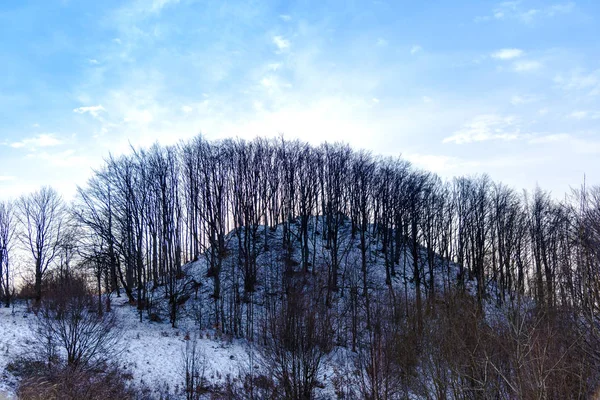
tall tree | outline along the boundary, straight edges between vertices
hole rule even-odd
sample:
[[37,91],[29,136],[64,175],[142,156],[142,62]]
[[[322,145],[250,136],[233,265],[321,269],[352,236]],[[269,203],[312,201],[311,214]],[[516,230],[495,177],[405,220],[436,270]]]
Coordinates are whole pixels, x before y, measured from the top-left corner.
[[11,251],[14,245],[14,239],[16,231],[13,203],[8,201],[2,201],[0,204],[0,300],[3,300],[6,307],[10,306],[12,291],[12,266],[10,260]]
[[62,198],[53,188],[46,186],[35,192],[21,197],[16,203],[19,211],[18,218],[24,230],[20,240],[31,254],[34,261],[35,275],[35,298],[38,304],[42,296],[42,281],[45,273],[58,254],[61,243],[61,236],[67,217],[66,208]]

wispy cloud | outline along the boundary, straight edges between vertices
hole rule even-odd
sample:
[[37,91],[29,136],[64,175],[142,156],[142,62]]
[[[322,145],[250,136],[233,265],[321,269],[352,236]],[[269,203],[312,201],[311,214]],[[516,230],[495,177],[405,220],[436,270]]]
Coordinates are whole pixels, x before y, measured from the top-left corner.
[[20,141],[9,143],[10,147],[15,148],[35,149],[36,148],[57,146],[64,142],[52,134],[41,134],[36,136],[24,139]]
[[73,112],[77,113],[82,114],[88,113],[94,117],[97,118],[101,112],[105,111],[105,109],[102,105],[98,105],[96,106],[84,106],[73,109]]
[[524,54],[523,50],[515,48],[505,48],[507,49],[502,49],[495,52],[491,54],[492,58],[503,60],[507,60],[514,59],[520,57]]
[[556,83],[564,89],[570,91],[580,91],[587,95],[594,96],[600,95],[600,69],[590,72],[585,71],[581,69],[577,69],[573,71],[566,77],[559,75],[554,78],[554,82]]
[[501,116],[492,114],[482,115],[476,117],[465,125],[451,136],[443,139],[443,143],[469,144],[468,143],[496,140],[508,141],[518,139],[520,135],[520,129],[514,116]]
[[[398,155],[400,151],[413,151],[433,170],[462,172],[495,172],[494,178],[505,181],[513,176],[519,188],[528,184],[523,176],[551,177],[553,189],[567,184],[554,178],[565,168],[555,162],[555,154],[564,154],[565,163],[581,168],[598,162],[577,156],[566,135],[578,136],[577,129],[596,129],[593,113],[600,110],[600,72],[595,64],[597,49],[589,38],[593,27],[585,18],[596,19],[600,10],[593,1],[576,5],[568,0],[489,1],[482,12],[490,26],[464,24],[464,13],[449,13],[432,22],[423,3],[352,4],[336,3],[335,15],[301,2],[287,8],[264,2],[199,2],[195,0],[126,0],[119,2],[98,2],[89,18],[79,6],[72,9],[82,21],[80,33],[66,32],[81,50],[51,55],[64,61],[59,72],[70,79],[52,80],[54,65],[35,65],[37,73],[32,76],[31,59],[19,70],[9,65],[9,79],[21,84],[16,96],[0,91],[0,103],[10,119],[0,130],[0,171],[4,175],[18,175],[18,183],[62,175],[74,185],[75,177],[59,169],[85,158],[89,161],[129,151],[131,145],[170,144],[202,132],[209,138],[271,136],[284,132],[286,136],[315,142],[341,140],[385,155]],[[541,155],[552,159],[538,171],[522,169],[519,175],[488,168],[487,159],[517,155],[525,159]],[[449,26],[461,26],[452,33],[453,40],[439,41],[429,49],[431,39],[445,35]],[[394,24],[387,16],[403,12],[414,15],[403,24]],[[455,4],[461,10],[472,9],[473,1],[463,0]],[[90,168],[78,168],[82,178],[75,183],[84,184]],[[62,18],[47,32],[69,27]],[[52,89],[49,98],[28,86]],[[49,47],[50,38],[40,37],[39,47]],[[62,136],[64,132],[86,132],[76,137]],[[53,138],[36,137],[40,133],[57,133]],[[32,170],[44,165],[44,175]],[[528,146],[532,142],[556,144]],[[15,63],[28,55],[17,54]],[[424,25],[429,29],[414,35]]]
[[576,6],[577,5],[573,2],[569,2],[567,3],[559,4],[555,4],[551,6],[546,9],[546,14],[550,16],[569,13],[575,10]]
[[272,38],[273,43],[277,48],[279,53],[280,52],[284,52],[290,49],[290,41],[286,39],[282,36],[277,35]]
[[584,110],[577,110],[572,112],[567,116],[572,119],[581,120],[590,119],[595,120],[600,119],[600,112],[592,112]]
[[586,111],[575,111],[570,114],[569,115],[570,118],[577,119],[579,120],[584,119],[588,116],[588,112]]
[[4,176],[0,175],[0,182],[7,181],[12,181],[16,179],[16,177],[14,176]]
[[531,23],[537,18],[546,17],[546,18],[569,13],[575,10],[576,6],[574,2],[561,3],[539,8],[533,8],[525,7],[522,1],[507,1],[499,3],[492,9],[490,14],[482,16],[475,17],[475,22],[485,22],[493,20],[515,20],[527,24]]

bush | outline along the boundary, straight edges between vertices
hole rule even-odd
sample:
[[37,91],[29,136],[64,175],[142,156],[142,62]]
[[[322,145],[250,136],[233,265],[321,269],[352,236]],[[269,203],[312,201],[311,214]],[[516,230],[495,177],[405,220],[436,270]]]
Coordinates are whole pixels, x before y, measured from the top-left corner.
[[125,378],[115,367],[102,372],[77,370],[70,367],[54,368],[51,373],[37,374],[24,377],[19,386],[17,394],[19,399],[26,400],[82,399],[93,400],[132,399],[136,398],[135,392],[129,389]]
[[98,314],[98,302],[89,289],[84,279],[74,275],[50,277],[44,282],[43,288],[44,296],[34,309],[37,318],[34,333],[35,340],[34,348],[29,357],[16,360],[9,364],[12,371],[22,378],[17,392],[20,399],[127,399],[136,397],[135,393],[128,388],[126,376],[112,363],[112,359],[120,352],[120,333],[117,327],[115,314],[111,313]]
[[111,313],[97,314],[98,306],[97,300],[88,290],[83,279],[72,277],[66,280],[48,282],[49,289],[37,308],[37,327],[35,334],[37,341],[39,358],[45,360],[51,369],[53,363],[63,364],[75,369],[92,369],[109,361],[112,356],[119,352],[120,346],[119,340],[120,334],[116,327],[116,316]]

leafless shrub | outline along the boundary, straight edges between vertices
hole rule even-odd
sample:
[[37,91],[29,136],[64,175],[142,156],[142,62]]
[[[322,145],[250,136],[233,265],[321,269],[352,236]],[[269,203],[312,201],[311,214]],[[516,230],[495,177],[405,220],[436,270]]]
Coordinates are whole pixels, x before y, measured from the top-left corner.
[[187,400],[199,400],[203,394],[207,392],[208,388],[205,376],[206,364],[206,357],[203,351],[198,346],[198,339],[197,335],[192,335],[194,336],[185,340],[185,348],[182,353],[182,369],[184,377],[184,388]]
[[125,378],[114,368],[101,373],[89,371],[77,370],[67,366],[53,371],[52,375],[36,375],[24,377],[18,388],[18,398],[24,400],[55,400],[70,399],[108,400],[135,399],[136,395],[133,390],[129,389]]
[[47,294],[37,310],[37,326],[35,332],[36,340],[41,354],[51,368],[53,363],[64,364],[74,369],[92,369],[109,361],[119,350],[119,333],[116,322],[116,316],[112,313],[105,313],[101,316],[96,313],[97,308],[95,297],[90,294],[83,279],[75,276],[70,276],[66,279],[53,280],[47,284],[48,289]]
[[321,370],[326,356],[331,350],[333,337],[329,324],[328,311],[325,306],[311,302],[306,292],[292,287],[280,312],[279,318],[274,319],[270,328],[270,336],[266,340],[266,345],[263,350],[264,367],[275,379],[280,391],[280,396],[289,399],[312,399],[315,388],[318,384],[318,377]]
[[416,322],[416,315],[405,315],[403,311],[407,308],[402,304],[386,302],[382,299],[378,299],[372,305],[372,328],[365,332],[354,363],[358,378],[357,389],[364,399],[393,399],[408,394],[410,380],[415,371],[418,360],[418,339],[416,330],[412,329]]

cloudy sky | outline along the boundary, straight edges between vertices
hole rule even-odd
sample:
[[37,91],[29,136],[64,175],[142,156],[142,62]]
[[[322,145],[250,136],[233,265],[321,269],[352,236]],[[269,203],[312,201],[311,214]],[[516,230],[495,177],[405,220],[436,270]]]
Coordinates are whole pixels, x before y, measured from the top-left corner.
[[207,138],[273,136],[280,134],[317,144],[323,141],[344,141],[377,154],[401,155],[421,167],[449,178],[456,175],[485,173],[516,188],[533,188],[537,183],[558,196],[581,183],[585,172],[588,183],[600,183],[600,4],[595,0],[557,2],[532,0],[501,2],[464,0],[416,1],[360,1],[236,2],[181,0],[94,1],[74,0],[3,0],[0,4],[0,198],[14,197],[48,183],[70,197],[107,155],[127,152],[130,145],[146,146],[156,141],[169,145],[202,132]]

